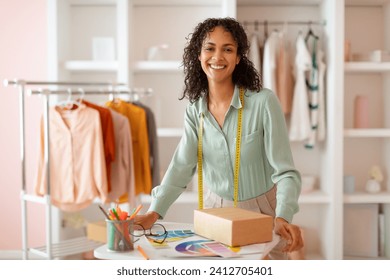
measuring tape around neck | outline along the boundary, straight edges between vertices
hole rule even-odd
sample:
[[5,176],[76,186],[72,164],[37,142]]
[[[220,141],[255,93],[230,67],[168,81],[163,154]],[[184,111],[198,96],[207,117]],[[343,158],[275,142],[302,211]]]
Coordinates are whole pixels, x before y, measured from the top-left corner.
[[[238,197],[239,171],[240,165],[240,157],[242,126],[242,111],[244,104],[244,89],[240,87],[240,94],[241,108],[238,109],[237,133],[236,140],[236,152],[235,156],[234,179],[234,190],[233,199],[234,207],[237,207]],[[204,205],[203,200],[203,155],[202,150],[203,150],[202,146],[203,136],[203,128],[204,116],[201,112],[198,134],[198,208],[202,210]]]

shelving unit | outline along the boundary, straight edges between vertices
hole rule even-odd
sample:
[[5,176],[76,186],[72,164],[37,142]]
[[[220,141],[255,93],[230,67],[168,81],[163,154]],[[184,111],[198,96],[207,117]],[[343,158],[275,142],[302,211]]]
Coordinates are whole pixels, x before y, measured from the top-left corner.
[[[183,119],[186,102],[178,100],[183,83],[181,65],[181,55],[185,42],[185,38],[197,22],[207,17],[216,16],[226,16],[230,1],[222,0],[197,0],[183,1],[171,0],[165,1],[141,0],[47,0],[48,16],[48,59],[49,63],[48,72],[48,80],[85,81],[95,82],[100,81],[125,84],[133,88],[153,88],[154,95],[141,101],[154,111],[157,123],[160,149],[162,156],[160,154],[162,170],[166,169],[173,151],[183,132]],[[65,243],[72,247],[71,240],[79,238],[73,230],[62,226],[64,214],[57,209],[53,209],[51,219],[53,223],[52,230],[54,243],[59,245]],[[109,61],[93,59],[93,39],[97,37],[107,37],[113,39],[115,47],[115,58]],[[162,60],[146,60],[146,53],[148,48],[163,43],[168,43],[169,47]],[[104,103],[108,97],[96,96],[88,96],[90,102]],[[90,219],[96,219],[91,211],[84,214]],[[45,247],[34,250],[38,255]],[[55,251],[56,257],[65,255]],[[186,199],[182,205],[188,205]],[[101,218],[101,213],[94,215]],[[197,200],[191,200],[195,205]],[[174,25],[175,32],[171,32]]]
[[[372,219],[383,214],[384,223],[382,235],[384,240],[383,255],[377,258],[390,259],[390,166],[389,162],[390,154],[390,125],[389,118],[390,94],[390,62],[360,62],[350,61],[344,63],[344,79],[343,116],[344,120],[343,147],[343,174],[355,177],[355,192],[343,195],[344,212],[353,205],[365,209],[378,205],[379,213],[373,213]],[[345,39],[351,43],[352,53],[366,54],[375,50],[390,50],[389,26],[390,18],[390,1],[367,1],[345,0]],[[369,101],[369,127],[357,129],[353,127],[354,98],[358,95],[365,95]],[[381,191],[375,194],[369,193],[365,190],[365,184],[368,177],[368,172],[372,165],[378,165],[384,174],[385,179],[381,184]],[[352,228],[344,228],[343,235],[353,239],[357,232]],[[375,244],[377,236],[365,236],[363,242]],[[375,251],[382,251],[377,248],[371,248]],[[360,223],[367,223],[363,219]],[[361,21],[363,14],[365,19]],[[360,256],[353,256],[360,259]],[[360,28],[364,25],[364,29]]]
[[346,62],[344,68],[346,73],[362,73],[371,72],[376,73],[389,72],[390,70],[390,62]]
[[139,61],[135,63],[134,70],[135,73],[167,73],[171,72],[176,73],[182,73],[183,69],[181,67],[181,61]]
[[[326,54],[326,118],[327,132],[326,141],[320,144],[312,151],[305,150],[300,143],[291,143],[295,162],[301,173],[315,175],[318,179],[315,192],[300,195],[300,209],[293,222],[305,228],[305,247],[308,258],[319,259],[345,259],[343,247],[343,216],[346,205],[379,203],[385,216],[386,228],[390,228],[390,205],[389,201],[390,183],[390,146],[390,63],[356,62],[344,63],[344,39],[352,42],[352,52],[366,52],[373,49],[390,49],[390,0],[236,0],[169,0],[165,1],[153,0],[48,0],[49,28],[49,80],[72,80],[111,81],[125,83],[132,87],[153,87],[154,95],[142,101],[155,112],[158,130],[162,174],[166,170],[174,150],[183,132],[183,119],[186,102],[178,100],[183,88],[183,74],[180,64],[186,37],[197,23],[208,17],[232,16],[242,22],[258,20],[279,21],[312,21],[327,23],[315,30],[322,39],[322,46]],[[352,106],[354,97],[360,93],[369,94],[374,98],[373,108],[376,108],[373,129],[354,129],[352,125]],[[370,161],[378,161],[385,172],[384,193],[374,195],[363,193],[363,186]],[[102,62],[92,60],[92,41],[93,37],[112,37],[115,42],[115,60]],[[343,194],[343,177],[347,174],[357,174],[357,194]],[[149,48],[161,44],[170,46],[162,52],[163,60],[149,62],[146,55]],[[172,215],[184,208],[189,201],[196,205],[196,197],[190,193],[183,198]],[[293,42],[299,30],[306,32],[306,26],[288,26],[289,40]],[[390,229],[385,232],[386,247],[386,258],[390,258]],[[63,240],[68,236],[58,225],[57,240]],[[61,222],[61,213],[54,217]],[[147,197],[142,199],[147,203]]]
[[66,61],[64,65],[64,69],[71,71],[78,71],[82,72],[91,71],[115,72],[119,71],[118,70],[118,62],[116,61]]
[[344,195],[344,203],[348,204],[349,203],[369,204],[374,203],[383,203],[387,204],[390,203],[390,192],[382,192],[375,194],[368,194],[364,192],[357,192],[353,194],[348,194]]
[[383,129],[378,128],[380,129],[345,129],[344,132],[344,137],[347,138],[354,138],[363,137],[370,138],[368,137],[377,138],[386,138],[390,137],[390,129],[382,128]]
[[[301,194],[299,201],[300,209],[293,222],[301,226],[305,233],[305,250],[307,258],[318,259],[342,259],[342,230],[342,220],[340,216],[342,209],[342,194],[338,188],[342,186],[341,141],[343,129],[337,118],[341,115],[336,105],[338,97],[342,92],[342,85],[337,78],[343,75],[342,53],[338,50],[343,49],[343,35],[340,29],[343,24],[343,1],[323,0],[283,1],[273,1],[237,0],[237,19],[242,22],[247,21],[252,22],[256,20],[260,21],[264,20],[278,22],[326,22],[324,26],[312,26],[316,34],[320,36],[320,44],[326,55],[325,62],[327,66],[326,95],[327,134],[325,143],[319,143],[315,149],[309,151],[303,148],[303,144],[298,142],[291,143],[295,164],[302,174],[309,174],[318,178],[315,190],[311,192]],[[287,40],[291,43],[291,47],[295,49],[294,43],[299,32],[307,33],[308,26],[302,25],[287,25]],[[282,29],[282,25],[268,26],[269,33],[275,28]],[[259,26],[260,35],[263,27]],[[253,31],[253,27],[249,32]]]

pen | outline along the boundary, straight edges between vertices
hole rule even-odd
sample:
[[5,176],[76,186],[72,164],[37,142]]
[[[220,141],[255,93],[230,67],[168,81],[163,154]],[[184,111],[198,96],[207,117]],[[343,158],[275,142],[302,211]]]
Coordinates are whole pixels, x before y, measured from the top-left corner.
[[149,258],[147,254],[145,252],[142,247],[138,245],[137,248],[137,249],[144,258],[145,260],[149,260]]

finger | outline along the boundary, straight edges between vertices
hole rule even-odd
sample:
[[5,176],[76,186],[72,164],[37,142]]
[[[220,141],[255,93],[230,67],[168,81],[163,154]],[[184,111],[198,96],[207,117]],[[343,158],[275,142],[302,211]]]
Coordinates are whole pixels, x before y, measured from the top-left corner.
[[291,252],[296,250],[299,249],[301,242],[302,244],[300,230],[297,226],[289,224],[290,225],[287,225],[285,229],[288,234],[287,244],[286,245],[284,249],[287,252]]
[[291,226],[287,228],[287,230],[289,233],[291,237],[291,242],[286,250],[290,251],[289,252],[298,250],[302,248],[303,246],[303,242],[300,230],[300,228],[296,226],[292,225]]
[[280,238],[286,239],[284,240],[288,240],[290,237],[290,235],[285,226],[280,226],[278,229],[278,231],[276,233],[282,237]]

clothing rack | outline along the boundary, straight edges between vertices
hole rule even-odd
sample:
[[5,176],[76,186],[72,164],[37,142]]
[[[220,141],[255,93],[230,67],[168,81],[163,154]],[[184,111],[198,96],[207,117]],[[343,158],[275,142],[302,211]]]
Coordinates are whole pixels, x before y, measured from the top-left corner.
[[[24,260],[28,259],[28,253],[30,252],[49,259],[57,258],[89,251],[101,245],[101,243],[90,240],[84,237],[64,241],[57,244],[53,244],[52,239],[52,214],[50,194],[50,171],[49,124],[49,100],[51,95],[56,95],[69,94],[74,91],[71,87],[78,87],[77,91],[83,94],[103,94],[107,95],[124,94],[148,94],[153,91],[150,89],[123,89],[126,85],[122,83],[92,82],[45,81],[28,81],[15,79],[11,80],[5,79],[3,83],[5,87],[10,86],[14,86],[18,88],[19,98],[19,112],[20,118],[19,122],[20,132],[21,174],[22,182],[20,200],[21,198],[22,230],[22,255]],[[45,131],[44,138],[44,145],[45,156],[44,160],[46,167],[47,190],[45,195],[41,197],[34,195],[28,194],[26,190],[26,168],[25,145],[25,98],[26,92],[31,95],[39,94],[43,99],[44,108],[43,117]],[[38,248],[28,248],[27,233],[27,202],[39,203],[45,205],[46,221],[45,220],[46,232],[46,245]],[[57,89],[27,89],[29,86],[58,86],[67,87],[67,90]],[[106,87],[103,89],[85,89],[79,87]]]
[[260,25],[264,25],[265,27],[268,25],[282,25],[286,24],[291,25],[308,25],[309,27],[313,25],[317,25],[324,26],[326,25],[326,21],[270,21],[266,20],[262,21],[255,20],[253,21],[244,21],[241,23],[245,26],[252,25],[256,28]]

